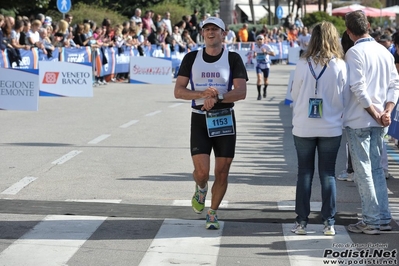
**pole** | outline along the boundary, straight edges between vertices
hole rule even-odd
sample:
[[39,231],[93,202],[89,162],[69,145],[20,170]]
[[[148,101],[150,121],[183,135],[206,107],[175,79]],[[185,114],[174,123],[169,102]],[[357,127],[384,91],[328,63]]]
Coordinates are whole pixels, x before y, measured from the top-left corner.
[[253,0],[249,0],[249,4],[252,18],[254,26],[255,25],[256,25],[255,13],[254,11]]

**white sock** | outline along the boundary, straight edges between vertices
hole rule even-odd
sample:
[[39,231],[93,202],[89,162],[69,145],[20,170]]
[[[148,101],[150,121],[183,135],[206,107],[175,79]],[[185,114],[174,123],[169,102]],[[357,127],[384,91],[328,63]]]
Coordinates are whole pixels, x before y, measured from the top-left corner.
[[208,188],[207,183],[206,186],[203,188],[202,188],[198,186],[200,191],[202,192],[206,192]]

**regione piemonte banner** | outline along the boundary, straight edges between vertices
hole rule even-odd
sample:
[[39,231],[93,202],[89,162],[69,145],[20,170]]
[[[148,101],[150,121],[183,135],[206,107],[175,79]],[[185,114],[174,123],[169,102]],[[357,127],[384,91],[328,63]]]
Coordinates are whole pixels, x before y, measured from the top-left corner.
[[0,109],[5,110],[37,111],[38,109],[39,88],[38,69],[13,69],[1,68],[0,75]]
[[93,97],[93,71],[91,63],[80,63],[58,62],[39,61],[39,68],[40,96],[78,97]]

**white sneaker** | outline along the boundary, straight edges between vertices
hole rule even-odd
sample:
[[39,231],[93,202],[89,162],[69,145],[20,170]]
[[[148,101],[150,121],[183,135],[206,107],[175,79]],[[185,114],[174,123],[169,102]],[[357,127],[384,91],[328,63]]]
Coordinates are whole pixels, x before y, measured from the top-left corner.
[[363,222],[364,221],[360,221],[357,223],[348,225],[347,230],[354,233],[362,233],[370,235],[379,235],[380,233],[380,229],[371,227]]
[[296,222],[295,223],[292,229],[291,228],[291,232],[292,232],[299,235],[305,235],[307,234],[306,229],[306,225],[300,224]]
[[112,83],[113,82],[116,82],[116,78],[111,78]]
[[108,85],[108,83],[104,80],[102,81],[103,85]]
[[100,85],[104,85],[103,81],[99,80],[96,82]]
[[333,225],[326,225],[323,230],[324,235],[329,236],[334,236],[335,234],[335,230]]
[[341,172],[337,177],[338,180],[352,182],[354,181],[353,174],[354,173],[347,173],[347,171],[345,170]]
[[383,224],[381,225],[380,226],[380,231],[391,231],[392,229],[392,227],[388,224]]

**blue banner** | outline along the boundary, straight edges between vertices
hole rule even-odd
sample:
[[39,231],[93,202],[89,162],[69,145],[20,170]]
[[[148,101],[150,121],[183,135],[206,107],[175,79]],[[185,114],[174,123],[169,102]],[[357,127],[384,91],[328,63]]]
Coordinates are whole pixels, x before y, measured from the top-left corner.
[[11,64],[11,68],[20,69],[38,69],[38,49],[36,48],[34,48],[30,50],[20,49],[19,50],[21,57],[21,62],[19,62],[19,67],[18,65],[15,61]]
[[[153,45],[149,46],[145,45],[143,48],[145,49],[143,49],[144,51],[144,55],[148,57],[149,57],[153,56],[151,55],[152,53]],[[155,45],[154,47],[156,47]]]
[[41,61],[59,61],[59,54],[60,56],[59,48],[55,48],[51,53],[45,54],[44,53],[42,49],[38,50],[38,60]]
[[89,47],[82,47],[80,48],[71,48],[65,49],[67,48],[62,48],[61,56],[60,57],[60,61],[67,62],[76,63],[91,62],[91,48]]
[[[102,50],[104,51],[102,53],[100,50],[100,54],[102,62],[101,76],[105,76],[110,75],[115,73],[115,50],[112,48],[108,48],[108,47]],[[106,59],[104,62],[104,55]]]
[[118,51],[118,48],[114,48],[115,54],[115,58],[116,62],[115,67],[115,73],[128,73],[129,71],[130,59],[132,47],[125,47],[123,51]]
[[140,54],[138,50],[139,49],[133,48],[131,48],[130,53],[131,56],[140,56]]

